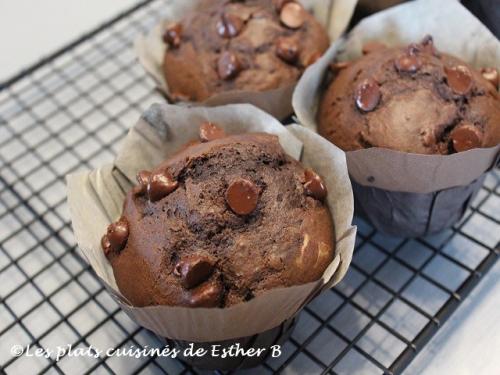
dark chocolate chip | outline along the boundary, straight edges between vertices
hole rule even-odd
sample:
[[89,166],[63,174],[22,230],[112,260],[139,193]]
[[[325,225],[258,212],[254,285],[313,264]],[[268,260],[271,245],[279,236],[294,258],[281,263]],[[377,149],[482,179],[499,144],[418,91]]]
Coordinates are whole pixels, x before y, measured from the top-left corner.
[[218,74],[221,79],[226,80],[233,78],[239,73],[241,69],[241,65],[238,58],[234,53],[229,51],[225,51],[219,58],[217,66]]
[[151,174],[147,187],[147,191],[148,197],[151,202],[157,201],[163,198],[169,194],[173,191],[178,187],[178,182],[174,180],[172,176],[166,171],[161,172],[156,172]]
[[420,43],[421,46],[423,51],[430,54],[437,55],[437,51],[434,45],[433,38],[431,35],[426,35],[422,40]]
[[216,23],[216,28],[219,35],[224,38],[231,38],[237,36],[242,30],[244,25],[244,21],[238,16],[234,14],[229,14],[223,13],[220,20]]
[[413,54],[401,54],[395,61],[395,65],[396,69],[400,72],[405,72],[414,73],[422,66],[420,58],[417,55]]
[[191,290],[185,294],[185,302],[188,306],[193,307],[217,307],[220,303],[222,297],[223,291],[221,284],[218,281],[214,280],[212,282],[208,282],[202,284],[196,288]]
[[387,46],[383,43],[375,41],[370,41],[366,43],[365,43],[362,48],[362,52],[364,55],[387,48]]
[[483,136],[481,132],[477,127],[470,123],[463,123],[454,128],[451,132],[450,136],[454,150],[458,152],[466,151],[475,148],[479,148],[482,144],[482,140]]
[[321,200],[325,199],[327,195],[327,189],[321,177],[312,170],[310,169],[306,169],[305,174],[305,179],[304,188],[307,195],[311,196],[316,199]]
[[349,62],[345,61],[343,62],[334,62],[329,65],[329,69],[334,73],[336,73],[348,67],[349,66]]
[[127,242],[129,234],[129,229],[127,220],[122,216],[118,221],[110,224],[107,229],[107,233],[103,237],[101,240],[101,245],[106,255],[108,255],[112,252],[117,252],[122,250],[125,246]]
[[452,91],[459,95],[465,95],[472,89],[473,83],[472,77],[470,72],[467,66],[459,65],[454,67],[445,67],[445,72],[447,79],[448,86],[452,89]]
[[226,136],[225,131],[220,128],[214,124],[210,122],[205,122],[201,124],[199,132],[199,137],[202,143],[203,142],[208,142],[217,139],[222,138]]
[[286,2],[281,9],[280,15],[280,19],[283,24],[289,28],[294,29],[300,28],[304,24],[305,20],[305,11],[302,5],[296,2]]
[[101,239],[101,246],[104,251],[104,253],[107,257],[111,252],[112,250],[111,248],[111,244],[107,235],[104,235]]
[[299,55],[299,48],[298,44],[294,41],[288,38],[278,38],[276,44],[276,54],[282,59],[287,62],[292,64],[296,62]]
[[189,289],[193,288],[205,281],[210,277],[214,269],[213,261],[205,256],[201,255],[191,255],[178,262],[175,266],[174,271],[175,275],[181,278],[181,283],[184,288]]
[[494,87],[498,90],[499,86],[499,73],[497,69],[492,67],[488,68],[482,68],[481,71],[482,76],[491,83],[492,83]]
[[163,41],[173,48],[177,48],[179,47],[181,42],[182,26],[180,23],[173,23],[168,26],[163,35]]
[[233,212],[239,215],[247,215],[253,212],[257,206],[260,190],[253,182],[242,178],[239,178],[231,182],[226,192],[226,201]]
[[365,112],[372,111],[378,104],[381,98],[380,90],[377,82],[373,78],[369,78],[362,81],[357,87],[355,93],[355,98],[356,106],[361,110]]
[[151,172],[144,170],[142,170],[137,173],[136,177],[137,183],[138,181],[138,186],[135,187],[135,192],[141,194],[146,193],[147,189],[148,182],[151,175]]

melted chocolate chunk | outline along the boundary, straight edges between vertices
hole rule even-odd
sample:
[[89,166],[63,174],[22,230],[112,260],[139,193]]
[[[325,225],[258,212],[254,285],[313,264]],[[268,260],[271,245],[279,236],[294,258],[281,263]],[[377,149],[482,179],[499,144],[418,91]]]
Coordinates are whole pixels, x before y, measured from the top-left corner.
[[434,45],[433,38],[431,35],[426,35],[419,44],[422,46],[422,50],[427,53],[435,55],[438,55],[437,51]]
[[325,199],[327,195],[327,189],[321,177],[312,170],[308,168],[305,172],[305,179],[304,188],[307,195],[311,196],[316,199],[321,200]]
[[217,307],[222,299],[223,290],[220,282],[214,280],[214,281],[202,284],[196,288],[191,290],[185,294],[185,302],[188,306],[193,307]]
[[137,183],[138,181],[138,186],[135,187],[135,191],[137,194],[141,194],[146,193],[147,189],[148,182],[151,175],[151,172],[144,170],[142,170],[137,173],[136,177]]
[[472,76],[468,68],[462,65],[451,67],[444,67],[448,85],[452,90],[455,93],[459,95],[465,95],[469,93],[472,88],[473,84]]
[[357,87],[355,93],[355,100],[357,108],[364,112],[369,112],[376,108],[381,98],[381,95],[378,83],[374,80],[371,77],[362,81]]
[[497,69],[495,68],[482,68],[481,71],[482,76],[491,83],[492,83],[494,87],[498,90],[499,86],[499,74]]
[[422,64],[420,59],[417,55],[413,54],[401,54],[395,61],[395,66],[398,71],[401,72],[415,73],[420,68]]
[[298,3],[294,2],[286,2],[281,9],[280,15],[280,19],[283,24],[289,28],[294,29],[300,28],[304,24],[305,20],[305,11],[302,5]]
[[247,215],[253,212],[257,206],[260,190],[253,182],[242,178],[240,178],[231,182],[226,192],[226,202],[233,212],[239,215]]
[[220,36],[224,38],[231,38],[237,36],[242,30],[244,25],[244,21],[238,16],[233,14],[229,14],[223,13],[220,20],[216,24],[217,31]]
[[174,23],[170,25],[169,25],[163,35],[163,41],[173,48],[177,48],[179,47],[181,42],[182,26],[180,23]]
[[210,122],[204,122],[200,127],[199,133],[199,137],[202,143],[203,142],[209,142],[213,140],[222,138],[226,136],[225,131],[220,128],[214,124]]
[[128,239],[129,233],[129,229],[127,220],[123,216],[118,221],[109,225],[107,229],[107,233],[102,237],[101,241],[101,245],[103,249],[106,256],[108,256],[112,252],[117,252],[122,250],[125,246]]
[[205,281],[210,277],[214,269],[214,264],[212,260],[202,255],[192,255],[177,263],[174,269],[174,274],[179,277],[180,277],[182,286],[187,289],[193,288]]
[[221,79],[226,80],[231,79],[237,76],[241,69],[241,65],[238,58],[234,53],[229,51],[223,52],[218,61],[217,68],[218,74]]
[[296,62],[298,58],[299,54],[299,48],[298,44],[294,41],[286,38],[279,38],[276,43],[276,52],[279,57],[283,60],[287,62],[292,64]]
[[151,174],[147,187],[147,192],[149,200],[153,202],[160,200],[175,190],[178,186],[178,182],[174,180],[172,176],[166,171],[158,172]]
[[467,151],[468,150],[481,147],[482,143],[482,138],[483,136],[480,130],[471,123],[464,123],[454,128],[450,134],[450,138],[452,142],[453,149],[457,152]]

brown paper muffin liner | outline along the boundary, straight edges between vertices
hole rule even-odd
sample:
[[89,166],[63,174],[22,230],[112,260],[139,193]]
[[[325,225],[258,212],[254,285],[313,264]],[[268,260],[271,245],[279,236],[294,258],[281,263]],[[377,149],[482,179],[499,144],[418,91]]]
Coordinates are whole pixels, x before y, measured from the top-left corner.
[[[152,331],[159,336],[180,342],[210,343],[235,339],[250,345],[250,338],[256,336],[265,343],[270,343],[267,331],[282,332],[277,338],[284,336],[286,330],[276,331],[285,322],[295,317],[305,304],[321,291],[339,282],[345,274],[351,260],[355,239],[356,228],[351,225],[353,214],[353,197],[344,154],[341,150],[309,130],[299,125],[285,127],[271,116],[253,106],[246,104],[207,108],[203,107],[188,108],[180,106],[155,104],[146,112],[128,134],[113,164],[109,164],[90,172],[67,176],[68,201],[76,240],[85,257],[115,300],[128,316],[138,324]],[[314,170],[322,176],[329,192],[326,200],[334,225],[335,257],[319,280],[305,284],[268,290],[249,301],[225,308],[192,308],[176,306],[160,306],[134,307],[123,297],[117,287],[111,267],[100,247],[100,239],[109,223],[120,217],[125,194],[132,186],[137,170],[154,168],[190,140],[197,139],[199,126],[204,120],[216,123],[229,134],[253,132],[265,132],[277,135],[280,143],[288,154]]]
[[[196,7],[199,0],[184,0],[182,1],[172,1],[168,6],[168,16],[154,27],[149,33],[138,38],[135,43],[135,50],[140,63],[149,75],[155,80],[158,90],[164,94],[167,99],[171,97],[169,89],[163,73],[163,58],[167,47],[162,40],[162,35],[168,23],[181,19],[186,12]],[[244,90],[236,90],[228,91],[214,95],[202,103],[186,102],[180,102],[176,104],[190,106],[194,105],[215,106],[233,103],[250,103],[279,119],[284,119],[293,112],[291,101],[296,83],[270,90],[259,92]],[[313,13],[318,20],[326,27],[331,41],[336,40],[346,29],[354,12],[355,7],[358,0],[301,0],[304,7]]]
[[[450,155],[421,155],[374,147],[360,150],[346,152],[349,173],[352,181],[356,204],[356,211],[364,215],[378,229],[386,233],[409,237],[424,236],[452,226],[461,219],[467,205],[480,187],[484,175],[495,166],[500,150],[500,145],[491,148],[475,149]],[[333,61],[347,61],[359,58],[363,44],[369,41],[378,41],[390,46],[405,45],[422,39],[426,33],[432,35],[438,50],[460,57],[475,67],[500,67],[500,43],[486,27],[482,24],[456,0],[442,0],[439,7],[447,12],[437,12],[435,0],[416,0],[373,15],[360,22],[346,37],[334,43],[323,57],[305,71],[294,92],[293,106],[300,123],[312,130],[317,130],[316,115],[319,101],[325,89],[329,63]]]

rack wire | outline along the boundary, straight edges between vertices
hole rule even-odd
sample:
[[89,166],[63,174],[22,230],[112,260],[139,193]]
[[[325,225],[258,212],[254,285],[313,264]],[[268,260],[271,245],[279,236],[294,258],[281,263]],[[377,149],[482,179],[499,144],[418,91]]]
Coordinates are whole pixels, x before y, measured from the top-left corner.
[[[162,347],[162,343],[151,333],[137,326],[118,308],[99,282],[75,245],[66,204],[64,176],[68,173],[96,167],[112,160],[127,130],[150,104],[163,99],[156,92],[152,81],[135,61],[132,46],[135,36],[148,30],[164,15],[166,0],[146,0],[0,85],[0,368],[2,373],[13,374],[38,372],[61,373],[139,373],[182,374],[198,372],[181,361],[158,357],[134,359],[103,355],[98,358],[63,356],[56,362],[54,353],[48,358],[11,355],[11,346],[20,344],[23,350],[48,349],[69,345],[73,348]],[[462,221],[453,228],[437,235],[418,239],[401,239],[382,235],[361,219],[355,218],[359,231],[353,263],[346,277],[338,286],[315,299],[302,312],[292,338],[282,347],[283,355],[245,373],[370,374],[399,374],[442,325],[498,258],[500,223],[500,173],[496,170],[489,174]]]

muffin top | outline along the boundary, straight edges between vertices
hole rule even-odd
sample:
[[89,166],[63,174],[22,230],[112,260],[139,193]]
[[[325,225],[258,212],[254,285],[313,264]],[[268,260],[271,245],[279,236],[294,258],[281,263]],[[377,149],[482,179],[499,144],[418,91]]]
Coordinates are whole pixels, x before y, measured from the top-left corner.
[[199,5],[180,21],[167,26],[163,38],[168,47],[164,57],[163,69],[173,101],[185,100],[202,101],[215,94],[231,90],[260,91],[273,89],[295,83],[305,68],[319,58],[329,45],[329,38],[320,23],[297,2],[288,0],[243,0],[238,1],[220,0],[201,0]]
[[364,56],[353,62],[331,64],[336,76],[327,89],[321,101],[318,113],[319,133],[344,150],[349,151],[372,147],[379,147],[420,154],[450,154],[475,148],[496,146],[500,141],[500,98],[498,92],[498,72],[493,67],[477,71],[460,59],[437,51],[434,47],[432,37],[427,36],[420,43],[398,48],[389,48],[379,43],[369,43],[363,47]]
[[116,222],[111,224],[102,239],[102,247],[112,267],[118,287],[123,295],[135,306],[168,305],[195,307],[225,307],[249,300],[267,289],[296,285],[318,280],[334,257],[333,226],[328,208],[324,202],[327,192],[322,179],[315,173],[287,155],[280,145],[276,136],[263,133],[254,133],[226,136],[222,130],[213,124],[204,122],[200,129],[200,141],[191,142],[152,171],[142,171],[137,174],[138,184],[126,196],[122,217]]

